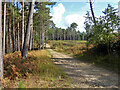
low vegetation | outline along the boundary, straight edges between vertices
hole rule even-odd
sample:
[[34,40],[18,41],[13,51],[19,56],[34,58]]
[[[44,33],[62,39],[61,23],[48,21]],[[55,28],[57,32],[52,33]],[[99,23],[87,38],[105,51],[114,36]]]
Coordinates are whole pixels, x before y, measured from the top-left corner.
[[[54,41],[49,41],[50,44],[52,49],[57,50],[55,51],[63,52],[67,54],[69,54],[79,59],[80,60],[85,61],[83,62],[88,62],[98,66],[106,68],[112,71],[118,72],[119,59],[120,57],[118,54],[120,54],[115,52],[117,51],[115,50],[117,50],[118,53],[119,51],[120,50],[116,49],[112,50],[115,51],[109,55],[107,52],[107,48],[103,45],[99,46],[101,45],[97,46],[89,45],[88,49],[86,45],[88,43],[85,41],[56,41],[52,42]],[[116,48],[117,48],[116,44],[115,43]],[[115,48],[114,46],[113,48]],[[118,46],[119,48],[119,45]]]
[[11,53],[4,56],[4,76],[5,80],[3,80],[4,87],[11,88],[15,87],[18,88],[39,88],[56,87],[68,87],[69,85],[69,79],[67,82],[67,75],[63,72],[61,68],[60,68],[56,65],[53,63],[52,56],[47,50],[38,50],[34,51],[30,51],[28,54],[28,58],[27,59],[23,59],[20,52]]
[[50,44],[51,48],[55,50],[60,52],[64,52],[68,54],[73,54],[82,53],[82,50],[83,52],[86,48],[86,41],[81,41],[67,40],[62,41],[64,40],[58,40],[56,41],[49,41],[48,43]]

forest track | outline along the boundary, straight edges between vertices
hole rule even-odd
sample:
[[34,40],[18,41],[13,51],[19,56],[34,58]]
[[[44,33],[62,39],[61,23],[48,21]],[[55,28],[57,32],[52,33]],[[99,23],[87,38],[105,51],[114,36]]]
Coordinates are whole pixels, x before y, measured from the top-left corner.
[[103,68],[97,67],[91,64],[82,62],[82,61],[74,59],[74,58],[68,55],[63,54],[52,50],[53,49],[48,49],[53,56],[53,60],[55,64],[59,65],[64,70],[71,80],[71,84],[70,87],[73,88],[109,88],[106,90],[110,90],[110,88],[118,88],[119,84],[118,86],[118,74],[111,72]]

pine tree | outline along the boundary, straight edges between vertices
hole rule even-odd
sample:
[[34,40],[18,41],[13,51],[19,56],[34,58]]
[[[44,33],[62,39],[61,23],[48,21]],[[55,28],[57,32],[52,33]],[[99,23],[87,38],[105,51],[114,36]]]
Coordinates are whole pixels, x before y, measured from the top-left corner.
[[23,46],[22,55],[23,58],[27,58],[27,55],[29,46],[30,34],[33,22],[32,22],[34,10],[34,6],[35,0],[31,0],[33,1],[30,3],[29,15],[27,27],[25,37]]
[[0,1],[0,88],[2,84],[1,85],[1,80],[3,77],[3,58],[2,54],[3,56],[2,51],[2,1]]
[[4,24],[3,37],[3,56],[5,53],[5,35],[6,31],[5,33],[6,29],[6,2],[4,2]]

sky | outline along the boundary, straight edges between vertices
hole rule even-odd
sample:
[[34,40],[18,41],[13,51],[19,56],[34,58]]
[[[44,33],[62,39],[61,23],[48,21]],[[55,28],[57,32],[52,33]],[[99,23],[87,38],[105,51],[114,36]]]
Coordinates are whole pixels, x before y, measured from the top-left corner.
[[[50,8],[50,12],[52,12],[50,14],[52,17],[53,22],[57,25],[55,26],[61,28],[65,29],[69,26],[74,22],[78,24],[77,31],[78,29],[81,33],[82,32],[84,31],[85,33],[84,24],[85,19],[84,17],[87,11],[90,11],[90,7],[88,2],[78,2],[75,0],[77,2],[57,2],[56,5],[53,6],[53,8]],[[110,2],[105,2],[105,0],[101,2],[97,1],[94,0],[93,7],[94,12],[96,17],[98,17],[104,14],[101,12],[105,10],[106,7],[107,9],[108,4],[112,5],[113,7],[118,8],[118,1]]]

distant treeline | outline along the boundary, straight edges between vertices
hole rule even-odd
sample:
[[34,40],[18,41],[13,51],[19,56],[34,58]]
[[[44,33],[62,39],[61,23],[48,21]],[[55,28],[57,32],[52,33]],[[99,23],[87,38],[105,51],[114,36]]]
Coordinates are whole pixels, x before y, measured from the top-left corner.
[[70,25],[71,26],[66,29],[63,29],[55,27],[55,26],[51,28],[48,32],[48,39],[51,40],[86,40],[87,38],[87,34],[84,32],[80,32],[80,31],[76,29],[78,25],[75,23],[73,23]]

